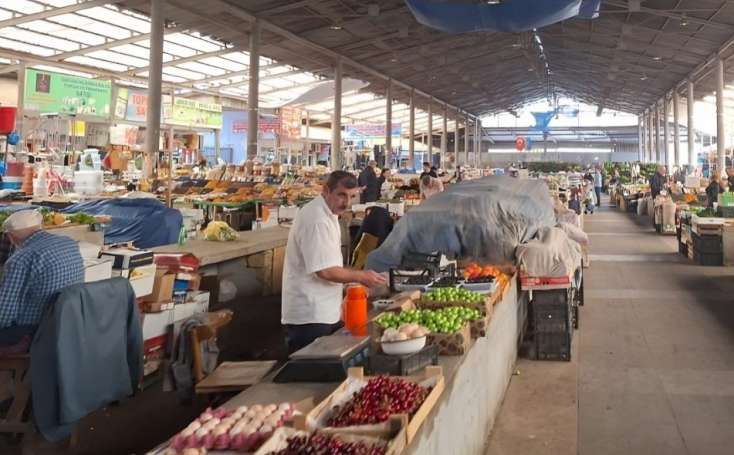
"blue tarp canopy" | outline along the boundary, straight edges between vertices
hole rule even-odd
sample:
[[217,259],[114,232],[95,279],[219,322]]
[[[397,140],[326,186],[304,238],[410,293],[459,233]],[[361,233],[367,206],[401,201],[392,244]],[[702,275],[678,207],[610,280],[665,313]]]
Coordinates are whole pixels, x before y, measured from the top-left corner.
[[[181,213],[177,210],[168,208],[158,200],[146,198],[117,198],[115,199],[90,201],[74,204],[58,211],[62,213],[70,214],[78,212],[83,212],[93,215],[106,215],[111,217],[111,222],[105,227],[105,244],[132,242],[137,248],[150,248],[170,244],[177,242],[183,219]],[[13,211],[39,208],[31,205],[9,205],[0,207],[3,210]]]

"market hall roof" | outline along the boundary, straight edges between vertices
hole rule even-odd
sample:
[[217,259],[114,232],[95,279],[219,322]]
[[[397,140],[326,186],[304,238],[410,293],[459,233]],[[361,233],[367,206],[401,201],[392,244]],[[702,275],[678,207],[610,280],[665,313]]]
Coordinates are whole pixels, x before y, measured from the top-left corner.
[[[286,1],[252,0],[166,0],[165,81],[183,87],[246,99],[249,30],[254,17],[262,23],[261,100],[265,104],[297,95],[333,75],[332,67],[337,56],[343,56],[345,76],[371,83],[367,90],[378,95],[354,105],[355,115],[349,119],[381,120],[380,101],[389,77],[394,81],[393,95],[401,104],[408,101],[408,86],[419,90],[418,107],[426,111],[427,95],[434,96],[434,128],[438,124],[444,102],[458,108],[474,115],[515,109],[530,101],[558,94],[576,98],[611,109],[639,113],[688,77],[703,78],[697,85],[697,98],[714,91],[710,68],[703,65],[723,47],[722,57],[729,58],[728,42],[734,34],[734,4],[720,0],[650,0],[646,2],[603,0],[598,19],[571,19],[526,33],[474,33],[448,34],[419,24],[403,1],[319,0]],[[56,61],[96,67],[113,74],[145,79],[147,67],[147,1],[130,0],[118,3],[122,11],[101,0],[6,0],[0,7],[0,53],[12,57],[29,54]],[[26,14],[36,14],[34,21],[23,21]]]

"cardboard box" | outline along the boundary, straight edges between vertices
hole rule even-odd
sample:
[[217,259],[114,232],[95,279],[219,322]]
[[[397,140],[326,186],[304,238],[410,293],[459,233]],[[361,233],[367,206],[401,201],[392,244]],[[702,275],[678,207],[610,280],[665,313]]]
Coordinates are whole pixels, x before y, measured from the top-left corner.
[[[184,289],[194,291],[198,290],[201,284],[201,275],[197,273],[188,273],[180,272],[175,275],[176,282],[174,288],[178,290]],[[181,282],[187,282],[185,289],[181,283]]]
[[125,248],[113,248],[102,252],[101,251],[101,256],[108,256],[114,259],[113,268],[118,269],[130,269],[153,264],[153,251],[137,250]]
[[143,305],[143,311],[147,313],[156,313],[168,310],[171,310],[175,307],[172,301],[168,302],[145,302]]
[[142,319],[142,325],[143,339],[148,340],[152,338],[163,336],[167,334],[169,325],[173,324],[173,310],[165,310],[158,313],[144,313],[141,315]]
[[161,269],[156,269],[152,293],[144,298],[144,301],[149,302],[168,302],[172,300],[173,294],[173,289],[175,278],[175,274],[167,273],[167,269]]
[[86,283],[108,279],[112,278],[112,267],[113,261],[108,258],[102,258],[98,259],[90,259],[84,261],[84,282]]
[[156,269],[156,265],[151,263],[149,265],[137,267],[133,269],[113,269],[112,274],[114,276],[121,276],[129,279],[131,285],[135,293],[136,298],[141,298],[151,294],[155,280]]

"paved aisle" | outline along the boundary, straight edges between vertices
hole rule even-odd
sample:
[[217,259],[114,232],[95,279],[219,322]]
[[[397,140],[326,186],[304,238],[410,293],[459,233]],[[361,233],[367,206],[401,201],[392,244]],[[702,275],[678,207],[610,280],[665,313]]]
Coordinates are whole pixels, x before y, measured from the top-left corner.
[[734,454],[734,306],[734,268],[696,266],[678,254],[675,237],[658,236],[648,224],[648,218],[619,212],[615,207],[586,217],[585,230],[589,233],[591,242],[591,266],[586,275],[586,306],[582,308],[579,342],[578,401],[578,450],[581,455],[632,454]]

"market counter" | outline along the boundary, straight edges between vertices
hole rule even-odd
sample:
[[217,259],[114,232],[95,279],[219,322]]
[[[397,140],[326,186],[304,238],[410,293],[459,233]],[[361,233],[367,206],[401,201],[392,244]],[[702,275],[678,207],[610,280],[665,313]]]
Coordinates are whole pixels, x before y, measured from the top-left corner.
[[[512,278],[500,301],[495,305],[487,336],[477,340],[464,356],[439,356],[446,383],[444,392],[406,451],[412,454],[482,454],[501,404],[515,365],[518,344],[525,318],[526,304],[526,293],[521,294],[518,288],[517,278]],[[329,395],[339,385],[335,383],[300,383],[278,384],[270,382],[262,382],[237,395],[224,405],[228,408],[247,405],[287,401],[298,401],[311,397],[318,403]]]
[[183,245],[175,244],[154,248],[154,253],[191,253],[199,259],[201,267],[224,262],[242,257],[285,246],[288,237],[289,229],[281,226],[275,226],[254,231],[245,231],[239,232],[239,239],[233,241],[223,242],[211,241],[196,239],[189,240]]

